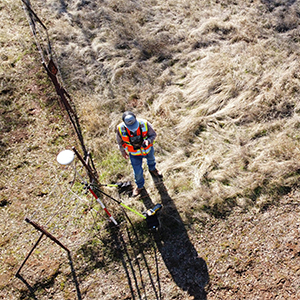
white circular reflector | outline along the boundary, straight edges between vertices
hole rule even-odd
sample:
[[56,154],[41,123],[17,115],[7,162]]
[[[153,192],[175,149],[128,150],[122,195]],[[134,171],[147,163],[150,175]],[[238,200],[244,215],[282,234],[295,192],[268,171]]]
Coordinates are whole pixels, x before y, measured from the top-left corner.
[[62,165],[68,165],[72,163],[74,159],[75,156],[73,151],[71,150],[64,150],[60,152],[57,157],[57,162]]

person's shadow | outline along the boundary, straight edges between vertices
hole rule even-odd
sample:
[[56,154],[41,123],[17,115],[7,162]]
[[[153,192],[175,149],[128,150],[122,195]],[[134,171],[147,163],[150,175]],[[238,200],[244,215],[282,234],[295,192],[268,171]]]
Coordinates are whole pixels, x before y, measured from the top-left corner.
[[[194,300],[203,300],[207,299],[205,288],[209,281],[208,269],[205,260],[199,256],[188,236],[186,229],[173,201],[169,195],[163,183],[164,182],[154,182],[160,194],[163,207],[160,217],[161,228],[157,231],[154,232],[154,238],[165,264],[169,271],[175,283],[183,290],[188,292],[192,296],[194,296]],[[145,190],[142,197],[145,205],[147,209],[153,207],[153,203]]]

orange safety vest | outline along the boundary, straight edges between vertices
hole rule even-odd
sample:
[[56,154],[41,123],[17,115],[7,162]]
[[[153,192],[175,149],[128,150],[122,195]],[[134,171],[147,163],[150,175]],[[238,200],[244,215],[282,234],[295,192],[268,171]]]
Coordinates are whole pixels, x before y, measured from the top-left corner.
[[[140,148],[135,150],[133,146],[130,142],[130,137],[133,137],[132,133],[128,130],[124,123],[122,123],[118,125],[118,130],[122,139],[123,143],[122,145],[125,150],[126,148],[131,155],[140,156],[144,155],[143,156],[147,155],[150,151],[153,144],[150,144],[145,148],[141,146]],[[139,127],[137,130],[137,134],[138,136],[142,136],[143,140],[146,140],[148,135],[148,126],[147,121],[139,119]]]

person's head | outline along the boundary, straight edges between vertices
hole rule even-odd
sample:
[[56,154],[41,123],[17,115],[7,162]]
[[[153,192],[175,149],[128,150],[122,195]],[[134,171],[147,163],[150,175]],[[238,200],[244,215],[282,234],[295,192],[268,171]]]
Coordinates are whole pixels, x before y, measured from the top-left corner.
[[132,132],[138,131],[137,130],[139,126],[139,122],[137,120],[135,115],[131,111],[127,111],[123,113],[122,119],[126,127]]

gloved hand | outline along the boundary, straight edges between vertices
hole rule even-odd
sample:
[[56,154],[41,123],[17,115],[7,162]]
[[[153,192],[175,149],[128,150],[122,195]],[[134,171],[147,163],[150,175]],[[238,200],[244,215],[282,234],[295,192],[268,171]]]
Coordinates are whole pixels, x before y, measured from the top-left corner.
[[149,141],[148,140],[144,140],[142,144],[142,147],[145,148],[149,146]]

